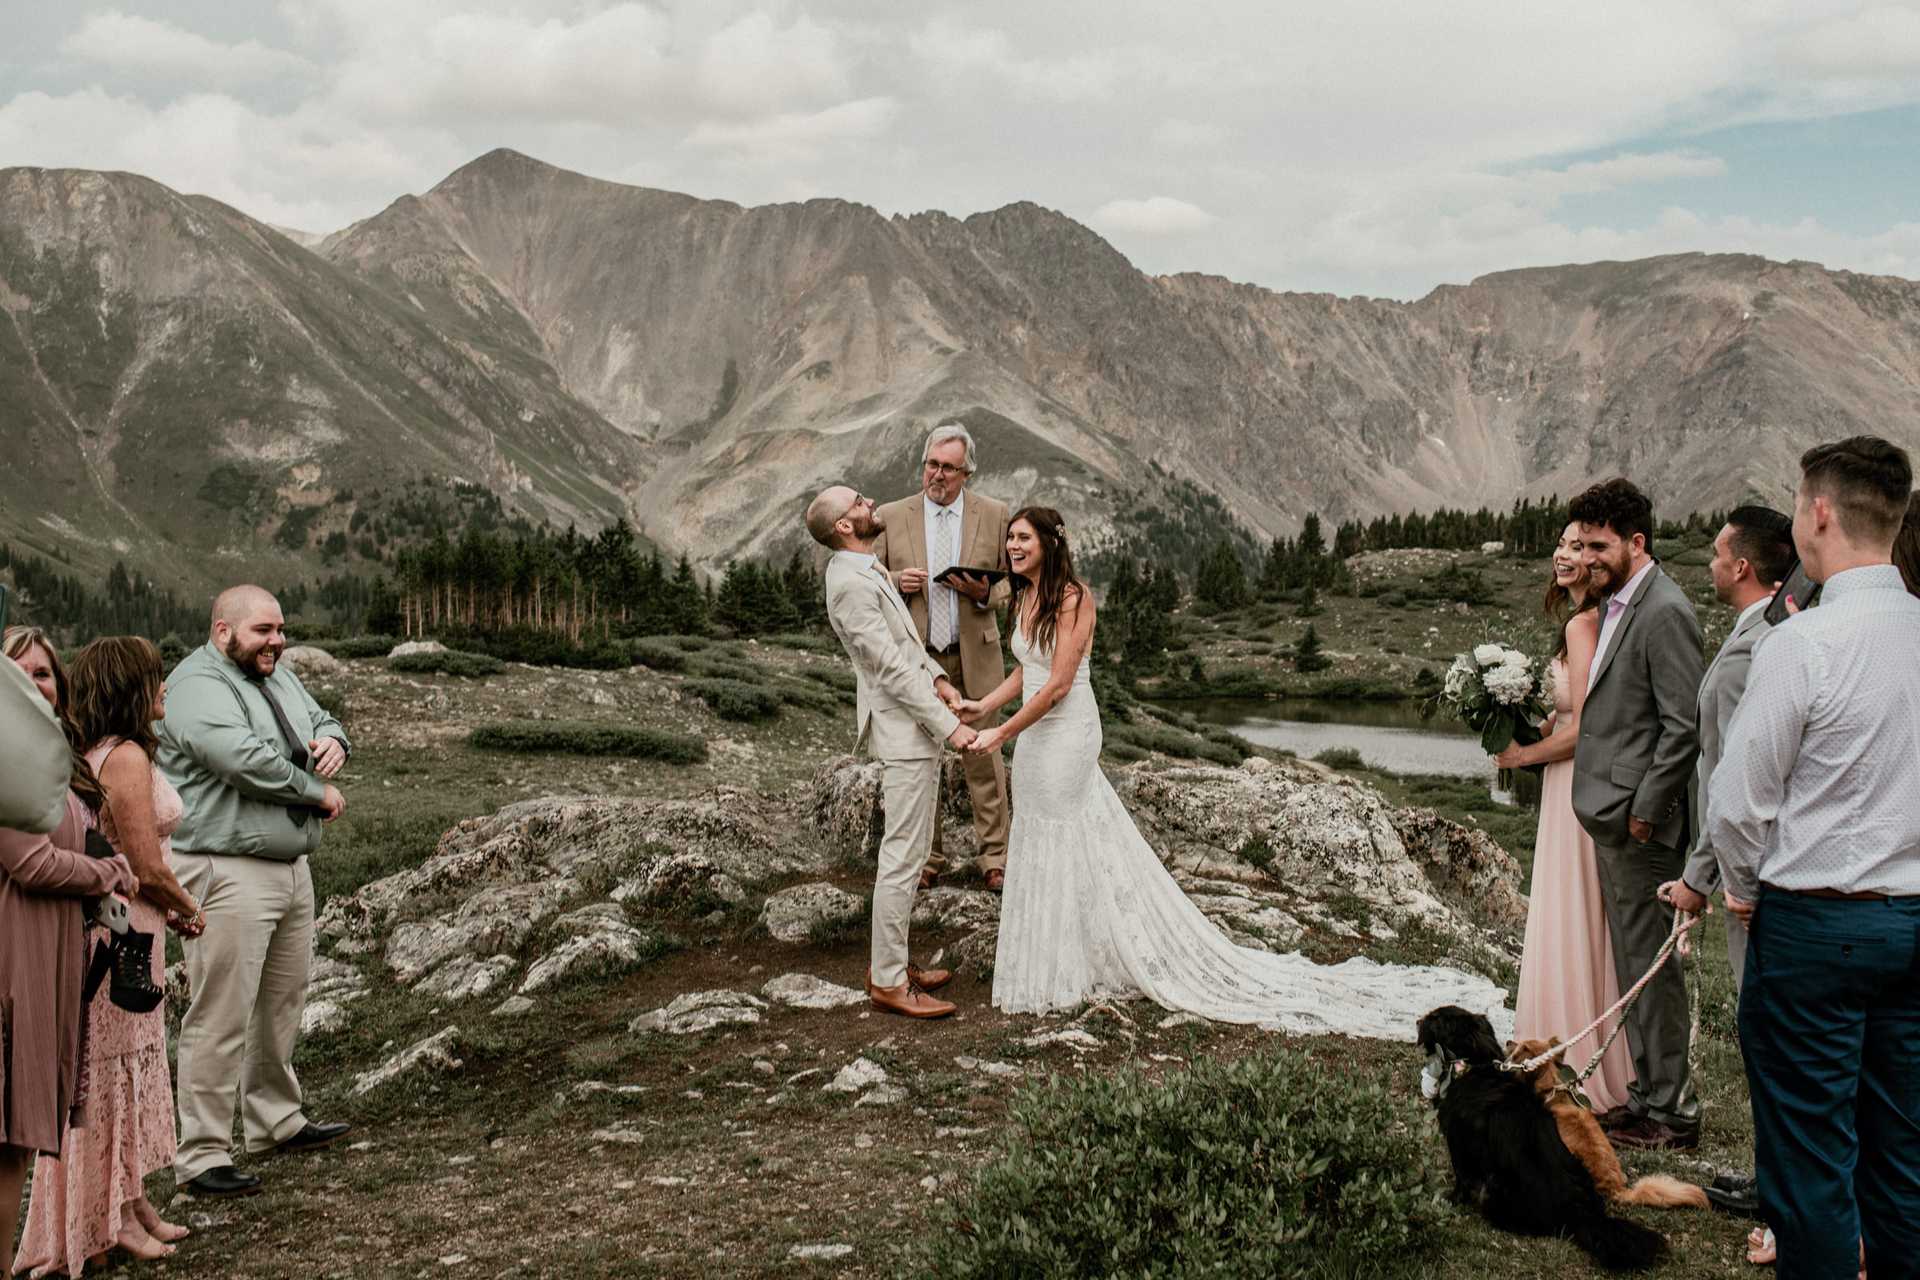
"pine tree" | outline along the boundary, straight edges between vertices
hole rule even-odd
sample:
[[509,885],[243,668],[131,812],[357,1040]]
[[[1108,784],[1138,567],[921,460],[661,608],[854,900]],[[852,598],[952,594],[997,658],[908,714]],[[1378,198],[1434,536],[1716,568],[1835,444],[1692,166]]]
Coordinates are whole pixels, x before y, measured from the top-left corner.
[[1325,656],[1315,627],[1310,623],[1294,648],[1293,663],[1295,670],[1303,674],[1310,674],[1327,669],[1331,664],[1331,660]]

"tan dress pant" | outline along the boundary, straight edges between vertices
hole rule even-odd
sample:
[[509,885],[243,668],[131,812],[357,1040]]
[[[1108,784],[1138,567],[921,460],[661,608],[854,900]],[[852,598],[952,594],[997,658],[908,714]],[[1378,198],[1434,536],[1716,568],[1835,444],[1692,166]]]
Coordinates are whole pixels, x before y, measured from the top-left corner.
[[312,950],[314,898],[308,859],[287,863],[249,857],[175,853],[171,863],[178,878],[205,910],[208,928],[200,938],[182,943],[192,993],[177,1048],[178,1151],[174,1170],[180,1183],[232,1161],[233,1116],[238,1093],[247,1152],[267,1151],[305,1127],[302,1091],[291,1064],[304,1007]]
[[[1010,819],[1003,754],[997,751],[983,755],[971,754],[962,756],[971,802],[979,852],[975,863],[980,871],[1006,870]],[[936,786],[931,852],[926,865],[941,873],[947,866],[939,817],[942,788]],[[932,655],[954,684],[970,698],[981,697],[992,690],[968,690],[964,683],[960,654]],[[983,730],[1000,720],[996,712],[973,727]]]
[[938,755],[923,759],[882,760],[885,827],[880,846],[872,906],[871,979],[878,987],[894,988],[907,981],[910,921],[920,873],[927,860],[929,838],[942,764]]

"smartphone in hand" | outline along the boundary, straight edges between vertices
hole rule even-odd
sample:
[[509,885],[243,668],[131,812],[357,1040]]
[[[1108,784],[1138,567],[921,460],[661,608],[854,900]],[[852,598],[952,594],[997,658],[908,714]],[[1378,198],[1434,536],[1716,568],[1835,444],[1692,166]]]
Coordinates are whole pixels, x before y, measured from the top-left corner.
[[1787,608],[1786,600],[1790,597],[1797,608],[1806,609],[1817,603],[1820,587],[1807,576],[1800,562],[1796,560],[1786,577],[1765,609],[1764,616],[1769,625],[1779,625],[1791,616]]

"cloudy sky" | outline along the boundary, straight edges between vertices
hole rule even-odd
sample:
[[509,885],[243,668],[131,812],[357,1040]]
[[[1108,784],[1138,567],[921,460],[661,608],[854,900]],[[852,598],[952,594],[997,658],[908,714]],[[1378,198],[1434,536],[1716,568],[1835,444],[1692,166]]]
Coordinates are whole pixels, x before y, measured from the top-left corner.
[[466,0],[168,0],[147,4],[0,0],[0,163],[130,169],[296,229],[335,230],[501,144],[599,177],[751,203],[835,195],[899,213],[934,207],[960,215],[1028,198],[1087,222],[1147,271],[1200,270],[1276,287],[1407,297],[1500,268],[1691,250],[1745,251],[1920,278],[1920,5],[1778,0],[1485,3],[1063,0],[885,3]]

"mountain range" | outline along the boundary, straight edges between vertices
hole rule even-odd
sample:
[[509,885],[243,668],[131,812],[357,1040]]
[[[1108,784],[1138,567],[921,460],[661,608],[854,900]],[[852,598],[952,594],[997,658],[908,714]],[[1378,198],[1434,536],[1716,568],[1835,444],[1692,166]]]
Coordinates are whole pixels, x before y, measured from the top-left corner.
[[0,169],[0,538],[95,569],[122,557],[151,574],[197,587],[243,575],[278,581],[311,569],[415,483],[477,486],[528,517],[591,529],[624,513],[652,543],[714,567],[737,555],[782,554],[801,541],[797,516],[811,492],[838,479],[880,498],[912,490],[924,432],[949,417],[969,423],[981,445],[980,488],[1002,498],[1061,507],[1088,546],[1141,530],[1155,509],[1226,510],[1257,537],[1292,531],[1309,511],[1331,519],[1569,494],[1592,479],[1623,472],[1642,482],[1664,515],[1790,494],[1798,453],[1812,441],[1870,430],[1920,450],[1920,283],[1745,256],[1701,254],[1501,272],[1409,302],[1287,293],[1198,274],[1146,276],[1088,227],[1028,202],[960,219],[936,212],[892,216],[836,199],[753,207],[601,181],[498,149],[359,224],[302,242],[231,208],[127,173]]

